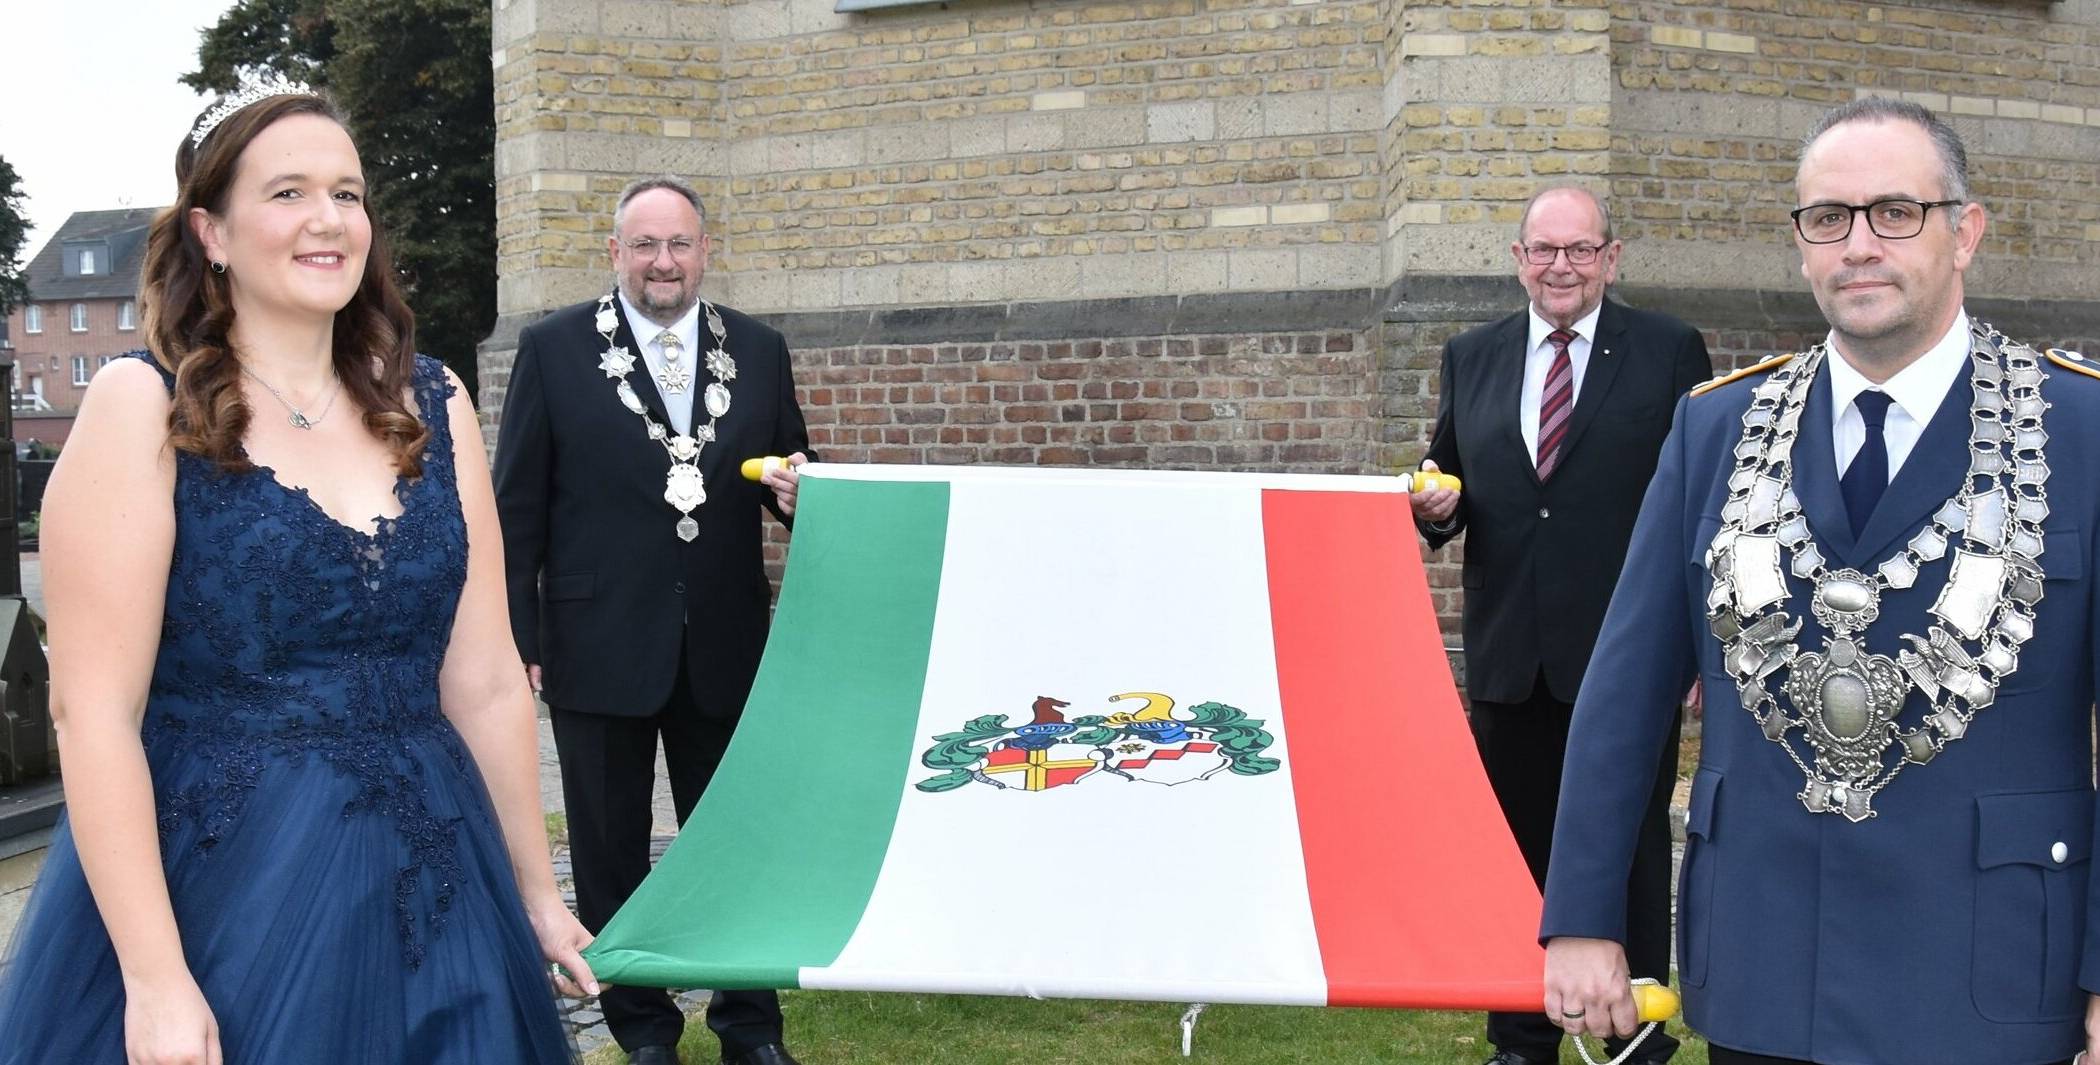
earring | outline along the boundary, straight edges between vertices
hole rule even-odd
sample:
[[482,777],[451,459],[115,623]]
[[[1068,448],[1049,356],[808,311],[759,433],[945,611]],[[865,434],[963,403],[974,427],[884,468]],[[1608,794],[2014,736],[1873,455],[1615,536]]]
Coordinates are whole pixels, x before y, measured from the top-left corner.
[[212,260],[209,265],[214,273],[222,275],[226,273],[227,267],[225,262],[217,260]]

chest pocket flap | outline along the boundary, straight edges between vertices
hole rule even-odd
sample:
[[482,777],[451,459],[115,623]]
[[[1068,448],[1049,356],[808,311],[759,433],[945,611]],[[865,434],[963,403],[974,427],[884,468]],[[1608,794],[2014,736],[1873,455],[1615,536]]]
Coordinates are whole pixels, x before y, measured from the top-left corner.
[[2023,864],[2056,869],[2090,859],[2094,795],[2089,790],[2078,790],[1978,796],[1977,868],[1981,869]]

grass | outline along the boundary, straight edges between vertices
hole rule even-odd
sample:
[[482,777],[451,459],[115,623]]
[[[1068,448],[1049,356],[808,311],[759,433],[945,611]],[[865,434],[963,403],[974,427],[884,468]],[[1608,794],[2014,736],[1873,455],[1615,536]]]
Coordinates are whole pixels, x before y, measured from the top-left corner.
[[568,838],[566,816],[564,812],[547,812],[545,816],[545,827],[550,847],[557,847],[566,845]]
[[[1477,1065],[1490,1054],[1479,1013],[1236,1006],[1210,1006],[1196,1025],[1193,1057],[1180,1057],[1179,1004],[844,992],[784,992],[790,1050],[809,1065],[1007,1065],[1024,1060],[1032,1065],[1253,1065]],[[720,1050],[697,1016],[690,1021],[680,1050],[688,1065],[715,1062]],[[1673,1023],[1671,1031],[1686,1042],[1674,1065],[1707,1065],[1705,1044]],[[621,1065],[626,1059],[615,1046],[587,1056],[587,1065]],[[1581,1062],[1571,1045],[1563,1045],[1562,1063]]]

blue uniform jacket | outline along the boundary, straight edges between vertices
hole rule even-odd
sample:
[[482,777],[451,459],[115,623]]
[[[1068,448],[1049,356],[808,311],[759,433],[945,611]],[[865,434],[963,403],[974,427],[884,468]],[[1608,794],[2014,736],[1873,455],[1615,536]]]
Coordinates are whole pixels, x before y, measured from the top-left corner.
[[[1724,1047],[1833,1065],[2014,1065],[2064,1061],[2081,1048],[2085,990],[2100,988],[2089,866],[2093,851],[2094,539],[2100,528],[2100,381],[2044,359],[2049,513],[2043,528],[2045,592],[2016,670],[1961,738],[1927,764],[1909,766],[1874,799],[1877,816],[1858,824],[1802,806],[1803,774],[1744,709],[1705,620],[1706,549],[1720,525],[1734,449],[1758,373],[1680,401],[1573,717],[1541,935],[1624,939],[1625,887],[1641,811],[1677,700],[1696,672],[1705,679],[1704,745],[1692,789],[1679,893],[1679,966],[1688,1023]],[[1795,447],[1796,493],[1825,557],[1868,572],[1899,548],[1962,483],[1972,390],[1965,369],[1854,543],[1834,469],[1827,365],[1812,388]],[[1893,656],[1903,633],[1924,633],[1952,553],[1926,566],[1912,589],[1884,592],[1880,619],[1865,633],[1868,650]],[[1789,579],[1803,647],[1820,651],[1824,635],[1805,604],[1806,582]],[[1899,722],[1914,727],[1925,701],[1914,690]]]

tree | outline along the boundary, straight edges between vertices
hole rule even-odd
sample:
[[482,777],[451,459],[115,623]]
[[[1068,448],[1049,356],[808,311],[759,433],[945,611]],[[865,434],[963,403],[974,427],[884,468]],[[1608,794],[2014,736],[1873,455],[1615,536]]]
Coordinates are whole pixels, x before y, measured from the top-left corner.
[[474,390],[476,346],[494,325],[496,272],[493,163],[494,137],[493,73],[488,53],[491,32],[488,0],[242,0],[201,36],[198,70],[181,80],[198,89],[226,92],[257,73],[274,72],[330,91],[346,111],[371,188],[371,206],[385,229],[417,326],[419,349],[443,359]]
[[29,295],[20,260],[28,229],[23,195],[20,189],[18,176],[10,164],[0,157],[0,318],[4,318],[16,307],[27,302]]
[[333,30],[325,0],[240,0],[213,26],[200,33],[199,69],[179,79],[196,90],[225,93],[238,86],[244,77],[268,71],[317,88],[328,87],[329,61],[334,57]]

